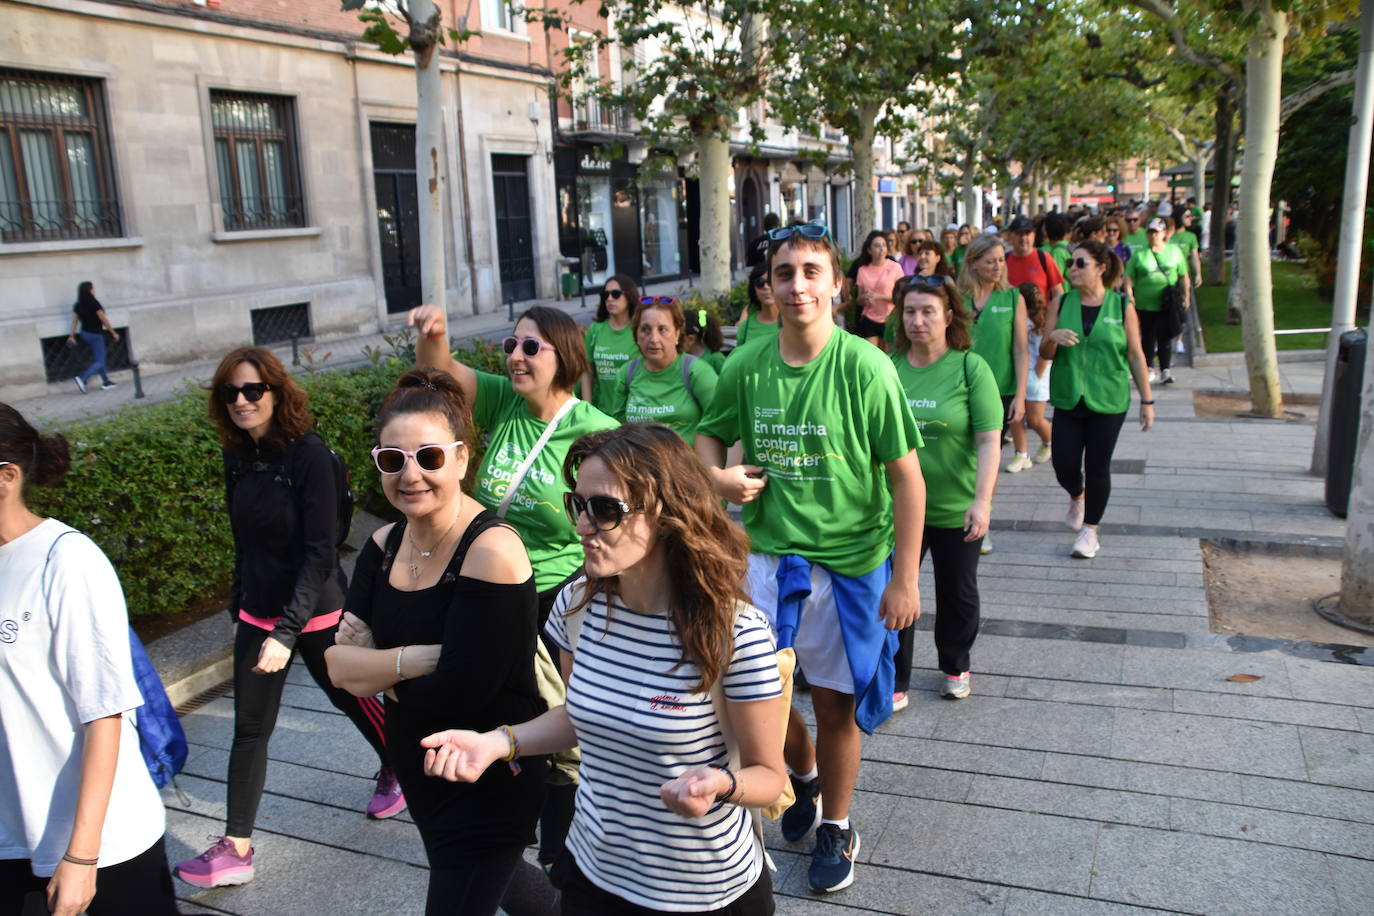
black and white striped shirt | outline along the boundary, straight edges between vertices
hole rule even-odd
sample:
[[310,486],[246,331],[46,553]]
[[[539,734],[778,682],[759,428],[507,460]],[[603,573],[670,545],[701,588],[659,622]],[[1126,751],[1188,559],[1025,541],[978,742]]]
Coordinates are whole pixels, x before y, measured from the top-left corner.
[[[659,795],[661,784],[696,766],[725,765],[729,753],[708,692],[692,692],[701,677],[697,664],[682,661],[682,649],[666,613],[642,614],[615,603],[610,614],[603,596],[584,609],[566,704],[582,750],[581,780],[576,799],[576,813],[567,841],[581,871],[598,887],[642,906],[665,911],[699,911],[723,908],[744,893],[759,877],[763,862],[746,808],[720,803],[699,819],[685,819],[667,809]],[[734,652],[722,682],[725,699],[736,702],[760,701],[781,695],[772,634],[763,613],[752,607],[743,607],[734,623]],[[571,651],[565,611],[583,579],[562,590],[545,630],[564,651]]]

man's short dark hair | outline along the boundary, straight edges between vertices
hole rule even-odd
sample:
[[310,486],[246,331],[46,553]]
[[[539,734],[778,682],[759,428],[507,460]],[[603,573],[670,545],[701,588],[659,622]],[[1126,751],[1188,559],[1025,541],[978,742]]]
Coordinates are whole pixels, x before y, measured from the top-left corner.
[[780,219],[777,214],[770,212],[764,216],[763,226],[765,231],[780,227]]
[[1044,228],[1047,238],[1052,242],[1059,241],[1063,239],[1067,233],[1069,224],[1066,215],[1055,212],[1046,215],[1044,222]]

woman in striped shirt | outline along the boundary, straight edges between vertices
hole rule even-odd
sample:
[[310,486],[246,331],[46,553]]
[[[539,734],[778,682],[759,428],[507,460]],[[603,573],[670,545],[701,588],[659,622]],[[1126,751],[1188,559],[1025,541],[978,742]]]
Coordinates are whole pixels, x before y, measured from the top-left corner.
[[[772,889],[747,808],[770,805],[783,790],[780,689],[770,629],[742,591],[748,541],[722,510],[704,468],[680,438],[662,425],[637,425],[584,436],[570,450],[564,473],[572,492],[566,498],[584,547],[586,577],[568,586],[559,597],[545,632],[561,647],[568,703],[526,723],[487,732],[445,731],[426,738],[426,772],[452,780],[473,781],[493,762],[581,745],[581,781],[566,853],[554,867],[564,914],[706,912],[754,916],[773,913]],[[726,733],[732,734],[740,766],[730,769]]]

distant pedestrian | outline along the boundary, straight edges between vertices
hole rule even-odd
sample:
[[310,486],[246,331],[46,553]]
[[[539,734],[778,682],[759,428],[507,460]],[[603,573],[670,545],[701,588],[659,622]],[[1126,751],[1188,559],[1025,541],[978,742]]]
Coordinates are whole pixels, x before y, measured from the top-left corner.
[[736,325],[736,338],[735,349],[739,348],[752,339],[765,336],[775,338],[778,334],[778,306],[773,296],[767,264],[760,264],[751,271],[748,290],[749,302]]
[[119,579],[109,560],[89,538],[57,520],[35,515],[25,501],[32,486],[59,484],[70,466],[69,444],[62,435],[42,436],[12,407],[0,403],[0,688],[0,757],[5,775],[0,780],[0,913],[115,916],[134,913],[161,916],[178,912],[164,846],[165,815],[162,801],[140,753],[139,737],[128,714],[143,705],[131,658],[127,611]]
[[769,232],[780,226],[780,220],[777,214],[770,212],[765,215],[763,223],[764,232],[751,241],[747,249],[746,266],[753,267],[765,263],[769,242]]
[[1050,396],[1049,382],[1051,363],[1038,354],[1048,313],[1048,304],[1043,294],[1034,283],[1023,283],[1018,288],[1026,304],[1028,324],[1028,359],[1026,408],[1024,427],[1033,430],[1042,441],[1033,458],[1033,464],[1041,464],[1050,460],[1052,453],[1052,428],[1045,416],[1045,405]]
[[109,379],[107,368],[107,349],[104,334],[109,333],[114,343],[118,343],[120,336],[111,324],[99,300],[95,297],[93,284],[90,280],[79,283],[77,300],[73,307],[73,316],[68,341],[68,347],[74,347],[78,334],[91,353],[91,361],[85,369],[72,379],[82,394],[87,392],[89,379],[97,373],[102,377],[101,390],[109,390],[118,386]]
[[1127,298],[1132,300],[1140,322],[1141,338],[1152,382],[1156,378],[1153,363],[1158,358],[1160,384],[1167,385],[1175,383],[1171,370],[1175,332],[1170,325],[1174,319],[1168,304],[1164,301],[1166,294],[1181,296],[1181,310],[1187,308],[1191,289],[1187,254],[1179,247],[1168,244],[1169,228],[1163,218],[1154,218],[1147,226],[1148,245],[1134,250],[1124,272]]
[[856,312],[854,333],[876,345],[881,345],[884,323],[893,308],[893,290],[896,283],[904,275],[900,265],[889,257],[890,250],[884,233],[874,231],[865,240],[863,256],[856,272],[854,288]]
[[1100,544],[1097,530],[1110,496],[1112,455],[1130,403],[1130,383],[1133,377],[1141,397],[1140,420],[1142,430],[1150,429],[1154,421],[1154,406],[1136,311],[1129,301],[1111,289],[1120,277],[1121,263],[1105,245],[1089,241],[1076,246],[1070,264],[1070,281],[1074,288],[1050,309],[1039,354],[1055,363],[1050,381],[1054,437],[1053,464],[1058,482],[1071,496],[1065,523],[1078,533],[1070,555],[1088,560],[1097,554]]
[[639,289],[631,278],[621,273],[606,280],[601,291],[596,316],[584,335],[586,356],[590,366],[580,380],[581,399],[601,410],[621,396],[620,386],[625,364],[638,354],[631,323],[632,314],[639,298]]
[[685,323],[683,352],[704,360],[718,374],[724,365],[725,355],[722,351],[724,340],[723,334],[719,321],[706,308],[684,310]]
[[661,424],[676,431],[690,446],[694,442],[698,423],[713,398],[719,376],[706,360],[683,353],[685,321],[679,301],[674,297],[642,297],[635,312],[633,324],[640,354],[626,365],[621,387],[623,395],[619,401],[610,405],[611,415],[620,422]]
[[385,754],[383,705],[373,696],[357,698],[331,684],[324,660],[342,615],[346,581],[338,561],[339,484],[331,451],[315,432],[306,394],[272,352],[259,347],[240,347],[223,357],[210,385],[208,411],[221,442],[226,486],[226,505],[236,554],[229,604],[233,641],[234,733],[228,762],[226,834],[199,856],[177,863],[175,871],[182,880],[202,888],[248,883],[254,876],[254,851],[251,842],[268,770],[268,744],[275,727],[290,664],[298,655],[335,708],[347,716],[378,757],[377,785],[366,812],[372,818],[396,816],[407,805]]
[[[973,317],[971,334],[973,341],[972,351],[982,356],[992,370],[1002,399],[1005,419],[1009,425],[1018,424],[1024,417],[1027,367],[1028,363],[1026,307],[1020,293],[1008,284],[1005,253],[1002,240],[996,235],[984,233],[978,236],[970,243],[957,285]],[[1017,458],[1026,458],[1024,434],[1022,441]]]

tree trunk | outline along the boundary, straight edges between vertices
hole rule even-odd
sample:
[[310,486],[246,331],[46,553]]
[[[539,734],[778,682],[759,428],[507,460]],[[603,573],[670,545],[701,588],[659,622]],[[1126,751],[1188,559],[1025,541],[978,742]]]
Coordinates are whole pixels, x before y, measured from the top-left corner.
[[1332,388],[1341,334],[1354,328],[1371,147],[1371,125],[1374,121],[1374,0],[1362,0],[1361,35],[1356,89],[1349,137],[1331,328],[1327,347],[1326,372],[1311,464],[1311,473],[1324,477],[1327,472],[1328,459],[1327,450],[1332,402]]
[[1234,164],[1235,143],[1234,126],[1235,111],[1234,86],[1227,84],[1219,89],[1216,101],[1214,159],[1214,175],[1210,235],[1210,246],[1208,250],[1206,281],[1207,285],[1222,285],[1225,281],[1225,224],[1230,202],[1231,175]]
[[432,0],[411,0],[411,40],[415,58],[417,91],[416,140],[417,181],[422,192],[419,219],[422,302],[446,308],[445,252],[446,246],[443,212],[446,178],[444,173],[442,88],[440,61],[438,50],[441,33],[441,13]]
[[[1206,181],[1205,177],[1208,154],[1205,148],[1193,154],[1192,160],[1194,175],[1194,198],[1199,207],[1203,206],[1206,196]],[[1200,239],[1201,226],[1197,226]]]
[[700,178],[700,254],[702,294],[708,299],[719,298],[728,295],[731,283],[729,260],[730,253],[729,238],[729,171],[730,163],[729,142],[723,133],[712,131],[697,138],[697,149]]
[[877,103],[867,103],[859,106],[855,112],[858,127],[850,138],[853,151],[856,196],[853,204],[855,231],[853,238],[857,247],[875,226],[874,203],[874,150],[875,126],[880,107]]
[[1039,189],[1036,177],[1033,173],[1026,177],[1026,181],[1023,185],[1026,190],[1027,211],[1033,217],[1038,211],[1038,207],[1040,202],[1039,193]]
[[[1351,494],[1348,510],[1346,539],[1342,570],[1340,609],[1344,615],[1366,625],[1374,626],[1374,345],[1367,349],[1363,384],[1361,416]],[[1367,26],[1370,16],[1369,3],[1365,1],[1362,15]]]
[[1268,208],[1278,144],[1279,109],[1286,13],[1275,9],[1272,0],[1246,0],[1246,9],[1259,14],[1259,28],[1249,37],[1246,67],[1246,145],[1240,195],[1241,216],[1236,247],[1241,257],[1237,273],[1244,275],[1245,303],[1242,334],[1254,412],[1264,417],[1282,418],[1283,412],[1273,328],[1273,289],[1268,234]]
[[964,159],[962,179],[962,197],[965,208],[964,223],[971,226],[976,233],[982,227],[981,196],[975,185],[975,168],[978,155],[977,146],[970,146],[966,151]]

